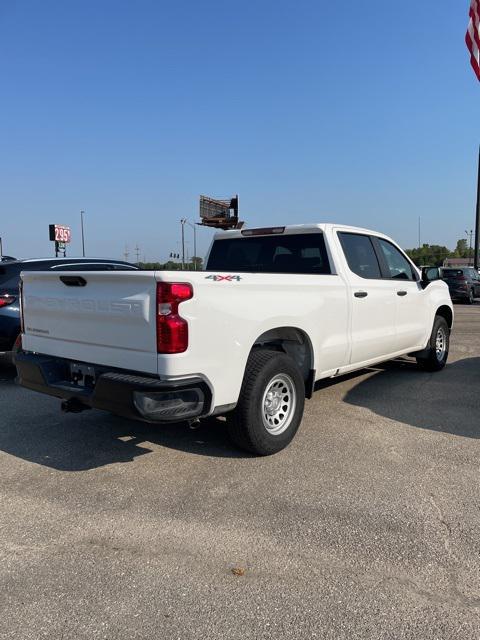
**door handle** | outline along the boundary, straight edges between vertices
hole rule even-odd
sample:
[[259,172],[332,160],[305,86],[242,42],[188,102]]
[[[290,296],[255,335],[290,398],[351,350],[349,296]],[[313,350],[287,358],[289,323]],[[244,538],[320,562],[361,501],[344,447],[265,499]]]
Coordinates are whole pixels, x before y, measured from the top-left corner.
[[358,291],[354,293],[354,296],[358,298],[364,298],[368,296],[368,293],[364,291]]
[[407,295],[407,291],[397,291],[397,295],[402,297]]
[[81,287],[86,286],[87,282],[83,277],[79,276],[60,276],[60,280],[67,286],[79,286]]

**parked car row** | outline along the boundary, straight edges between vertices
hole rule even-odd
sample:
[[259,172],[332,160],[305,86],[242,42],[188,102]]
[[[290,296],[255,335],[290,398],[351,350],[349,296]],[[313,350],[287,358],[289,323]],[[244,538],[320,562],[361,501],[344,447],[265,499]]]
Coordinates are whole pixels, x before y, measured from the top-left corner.
[[73,271],[138,270],[137,266],[126,262],[104,259],[80,258],[49,258],[51,259],[7,260],[0,261],[0,362],[11,362],[17,339],[20,335],[20,318],[19,291],[20,273],[30,271],[45,271],[50,270]]

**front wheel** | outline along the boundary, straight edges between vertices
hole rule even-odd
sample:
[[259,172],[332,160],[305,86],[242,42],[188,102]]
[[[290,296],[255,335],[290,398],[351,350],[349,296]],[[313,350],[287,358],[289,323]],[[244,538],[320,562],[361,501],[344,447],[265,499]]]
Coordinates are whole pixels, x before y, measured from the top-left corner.
[[230,437],[235,444],[241,448],[257,455],[269,455],[280,451],[290,443],[298,429],[303,415],[305,392],[303,377],[295,363],[285,353],[269,350],[255,350],[250,355],[246,367],[238,404],[234,411],[227,415],[227,424]]
[[473,305],[475,300],[474,299],[474,292],[472,288],[469,292],[468,297],[466,300],[467,304]]
[[444,318],[436,315],[428,347],[426,351],[427,355],[421,357],[417,357],[417,363],[420,368],[424,370],[433,372],[443,369],[446,364],[448,358],[450,330],[448,324]]

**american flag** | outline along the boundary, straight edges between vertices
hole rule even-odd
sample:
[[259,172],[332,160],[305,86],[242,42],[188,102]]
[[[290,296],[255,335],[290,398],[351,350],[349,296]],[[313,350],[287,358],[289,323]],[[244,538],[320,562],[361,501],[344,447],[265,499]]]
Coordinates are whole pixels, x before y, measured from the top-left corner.
[[471,0],[471,4],[469,12],[470,18],[465,38],[466,44],[471,56],[471,64],[479,81],[480,81],[480,0]]

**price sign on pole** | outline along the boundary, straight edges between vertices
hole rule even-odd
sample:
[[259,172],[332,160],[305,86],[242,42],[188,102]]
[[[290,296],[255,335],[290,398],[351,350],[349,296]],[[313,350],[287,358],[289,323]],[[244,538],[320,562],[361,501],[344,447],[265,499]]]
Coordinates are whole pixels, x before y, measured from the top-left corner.
[[71,229],[69,226],[56,224],[49,224],[49,240],[55,242],[55,254],[57,258],[59,253],[59,252],[63,252],[63,256],[66,257],[66,245],[71,242]]

